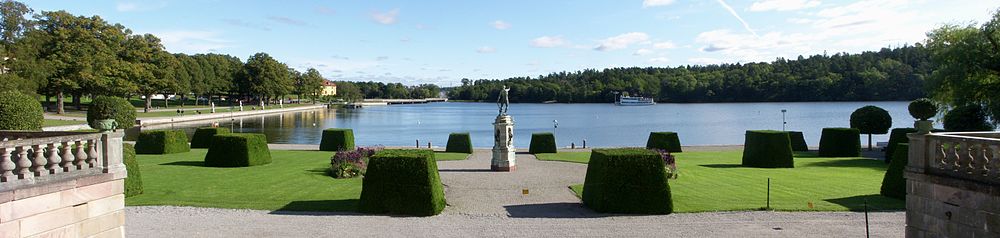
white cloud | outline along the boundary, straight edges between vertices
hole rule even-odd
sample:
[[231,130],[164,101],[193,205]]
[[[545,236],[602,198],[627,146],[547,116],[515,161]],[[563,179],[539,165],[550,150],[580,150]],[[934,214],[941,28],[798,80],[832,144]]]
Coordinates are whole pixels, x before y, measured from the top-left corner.
[[508,23],[500,20],[495,20],[491,25],[496,29],[501,30],[505,30],[510,28],[511,26],[512,25]]
[[717,0],[718,3],[732,15],[742,24],[744,28],[755,36],[757,36],[757,34],[743,18],[728,4],[723,0]]
[[648,49],[639,49],[633,53],[633,55],[638,56],[647,55],[653,53],[653,51]]
[[478,53],[484,54],[487,53],[492,53],[496,52],[496,49],[492,47],[486,46],[484,46],[479,48],[475,51]]
[[669,62],[669,59],[665,57],[657,57],[649,59],[649,62],[652,63],[661,64]]
[[673,49],[677,47],[672,41],[666,41],[662,42],[658,42],[653,44],[653,47],[656,49]]
[[805,9],[815,7],[820,5],[822,3],[818,0],[762,0],[753,3],[750,8],[750,11],[787,11]]
[[397,20],[399,9],[395,9],[385,12],[375,12],[371,14],[371,18],[378,23],[383,24],[393,24],[398,21]]
[[631,32],[608,38],[601,40],[601,44],[594,48],[595,50],[602,51],[606,51],[626,48],[633,44],[639,43],[648,42],[649,37],[646,33],[640,32]]
[[706,53],[721,54],[727,56],[727,62],[751,62],[770,61],[777,57],[790,57],[794,55],[802,54],[812,49],[811,44],[821,39],[819,35],[798,33],[786,34],[779,32],[769,32],[763,35],[757,36],[751,34],[741,33],[736,33],[724,29],[722,30],[715,30],[701,33],[696,37],[695,42],[706,45],[699,50]]
[[116,5],[116,10],[120,12],[129,12],[146,11],[153,10],[165,7],[167,4],[164,2],[118,2]]
[[533,39],[530,44],[535,47],[546,48],[558,47],[563,45],[566,43],[561,36],[544,36]]
[[647,7],[664,6],[672,4],[676,1],[674,0],[643,0],[643,7]]
[[170,31],[150,32],[160,38],[162,43],[167,50],[173,52],[180,52],[192,54],[214,52],[227,48],[233,47],[233,42],[219,38],[219,33],[211,31],[190,31],[178,30],[176,31]]

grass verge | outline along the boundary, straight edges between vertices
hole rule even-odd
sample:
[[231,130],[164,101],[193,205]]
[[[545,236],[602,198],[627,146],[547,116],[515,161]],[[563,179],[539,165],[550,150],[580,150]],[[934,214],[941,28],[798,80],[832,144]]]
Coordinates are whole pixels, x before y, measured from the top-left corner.
[[436,161],[447,161],[460,160],[464,160],[468,158],[471,154],[464,153],[446,152],[435,152],[435,157]]

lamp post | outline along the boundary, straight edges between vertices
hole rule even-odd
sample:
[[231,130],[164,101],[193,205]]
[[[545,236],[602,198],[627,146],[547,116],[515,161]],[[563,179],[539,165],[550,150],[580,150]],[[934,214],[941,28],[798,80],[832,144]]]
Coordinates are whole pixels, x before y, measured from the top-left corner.
[[787,123],[785,119],[785,114],[787,111],[786,109],[782,109],[781,111],[782,115],[782,120],[783,124],[782,125],[782,131],[785,131],[786,127],[785,129]]

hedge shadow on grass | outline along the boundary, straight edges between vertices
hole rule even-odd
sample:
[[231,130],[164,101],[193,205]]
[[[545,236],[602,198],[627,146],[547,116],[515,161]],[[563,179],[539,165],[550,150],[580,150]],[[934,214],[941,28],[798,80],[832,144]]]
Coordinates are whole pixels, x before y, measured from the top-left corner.
[[871,211],[901,211],[905,210],[905,203],[900,200],[883,196],[879,194],[870,194],[868,195],[861,195],[848,197],[829,199],[825,199],[825,201],[843,206],[847,208],[851,211],[864,211],[865,207],[865,203],[867,200],[868,210]]
[[356,212],[359,199],[343,199],[341,200],[321,200],[299,201],[292,201],[277,210],[271,212],[268,214],[295,215],[366,215]]
[[699,165],[699,166],[711,168],[747,168],[745,167],[744,167],[740,164],[701,164],[703,165]]
[[804,166],[805,167],[840,167],[863,168],[868,168],[878,170],[885,170],[888,166],[883,163],[878,163],[882,161],[879,161],[868,159],[840,159],[836,160],[826,160],[820,161]]
[[490,169],[438,169],[438,172],[443,172],[441,173],[450,172],[495,172]]
[[[580,203],[575,203],[564,202],[560,203],[525,204],[521,205],[508,205],[504,207],[508,213],[508,217],[515,218],[598,218],[612,216],[615,214],[606,214],[598,213],[586,208]],[[643,214],[621,214],[623,215],[634,216]]]

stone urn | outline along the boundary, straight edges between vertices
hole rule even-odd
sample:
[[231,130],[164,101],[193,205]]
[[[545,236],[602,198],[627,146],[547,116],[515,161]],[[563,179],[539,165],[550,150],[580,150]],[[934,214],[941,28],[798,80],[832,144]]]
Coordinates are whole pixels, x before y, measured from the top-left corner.
[[928,134],[933,128],[933,121],[931,120],[916,120],[914,123],[914,128],[916,128],[918,134]]
[[97,127],[93,129],[96,129],[102,132],[110,131],[114,131],[118,125],[118,124],[115,119],[101,119],[103,120],[99,120],[95,121],[94,126],[96,126]]

